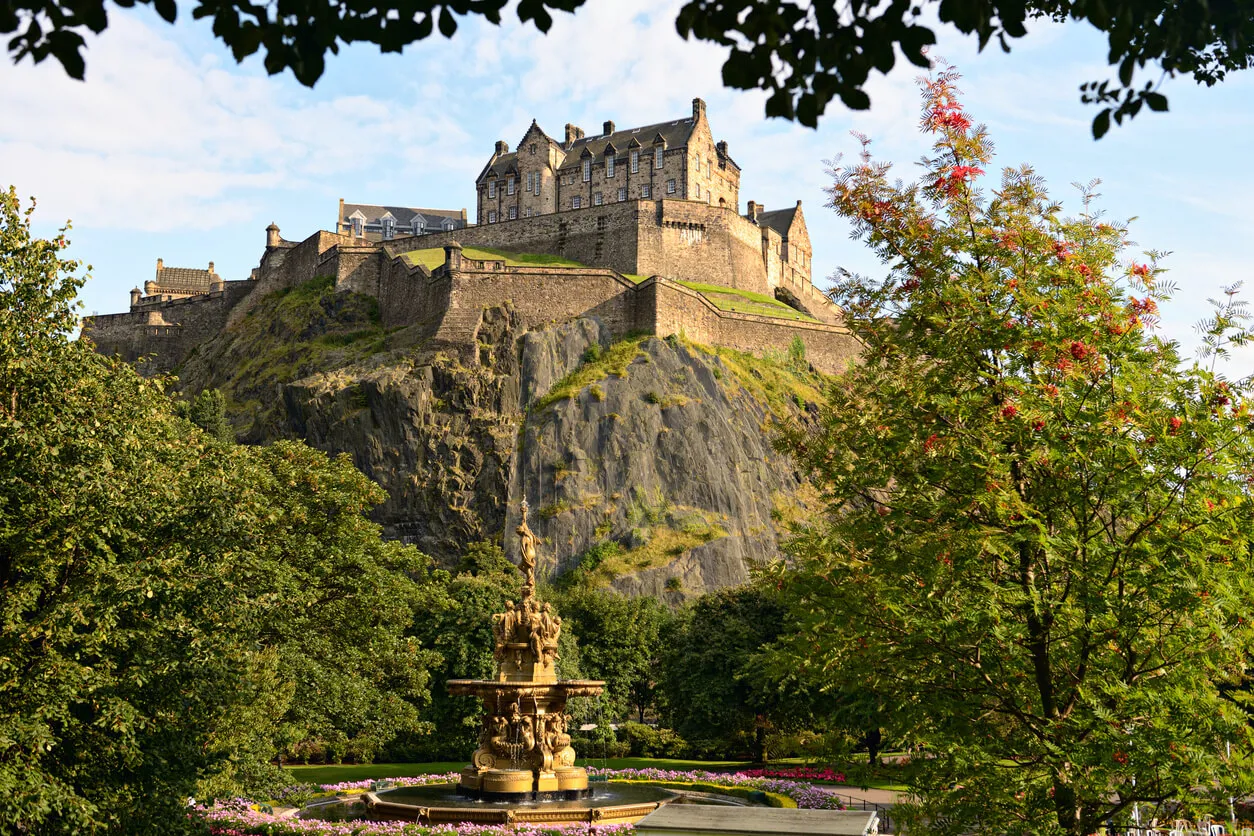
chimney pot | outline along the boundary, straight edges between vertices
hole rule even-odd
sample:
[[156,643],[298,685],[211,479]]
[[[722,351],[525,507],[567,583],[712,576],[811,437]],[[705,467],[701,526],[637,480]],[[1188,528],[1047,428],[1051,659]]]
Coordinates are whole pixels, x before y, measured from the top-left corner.
[[603,135],[608,136],[615,132],[615,122],[607,120],[603,124]]

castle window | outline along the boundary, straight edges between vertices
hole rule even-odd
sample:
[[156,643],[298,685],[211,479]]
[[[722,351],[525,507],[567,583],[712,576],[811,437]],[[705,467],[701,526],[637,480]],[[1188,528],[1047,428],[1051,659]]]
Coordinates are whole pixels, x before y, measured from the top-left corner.
[[541,172],[536,172],[534,179],[534,193],[538,196],[541,192],[542,175]]
[[582,207],[582,199],[579,195],[572,198],[572,205],[571,203],[573,209],[578,209]]
[[582,163],[582,180],[587,183],[591,178],[591,166],[592,164],[590,159],[585,159]]
[[492,180],[488,182],[488,198],[492,199],[496,197],[496,180]]
[[621,202],[626,200],[627,191],[626,188],[619,188],[617,191],[617,201]]
[[596,192],[593,196],[593,204],[597,206],[602,205],[603,201],[602,192]]
[[641,187],[641,197],[647,199],[651,197],[651,188],[650,184],[643,184]]
[[695,198],[698,199],[701,197],[701,188],[700,184],[695,184]]
[[363,234],[363,223],[362,219],[358,217],[354,217],[352,220],[352,225],[353,235],[360,238]]
[[612,155],[606,158],[606,178],[611,180],[615,175],[615,170],[616,160]]
[[515,186],[515,177],[510,175],[507,179],[507,194],[511,195],[515,194],[516,187]]
[[385,240],[389,240],[394,237],[395,227],[395,219],[388,217],[382,218],[382,236]]
[[488,223],[497,223],[497,215],[496,211],[489,211],[488,216]]
[[533,143],[529,145],[529,154],[533,156],[536,154],[537,146]]
[[666,181],[666,194],[676,194],[676,179],[670,179]]
[[663,149],[658,147],[655,151],[655,167],[659,169],[663,168]]
[[639,169],[639,150],[632,150],[630,154],[630,173],[638,173]]
[[510,206],[508,210],[508,216],[510,220],[517,219],[518,215],[518,206]]

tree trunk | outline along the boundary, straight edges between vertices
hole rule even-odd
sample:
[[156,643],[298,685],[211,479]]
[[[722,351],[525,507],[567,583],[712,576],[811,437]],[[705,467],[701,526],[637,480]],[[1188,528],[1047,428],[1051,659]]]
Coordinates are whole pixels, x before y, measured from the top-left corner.
[[867,731],[864,738],[868,751],[868,766],[875,767],[879,765],[879,754],[882,742],[882,733],[878,726]]

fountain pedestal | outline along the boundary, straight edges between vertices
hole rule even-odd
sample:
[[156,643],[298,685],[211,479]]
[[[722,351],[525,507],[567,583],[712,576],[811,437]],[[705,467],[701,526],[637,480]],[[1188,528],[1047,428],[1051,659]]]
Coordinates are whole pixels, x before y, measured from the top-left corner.
[[571,746],[570,717],[564,711],[570,697],[595,696],[601,694],[605,682],[586,680],[558,681],[555,670],[562,619],[535,595],[535,538],[527,525],[525,502],[518,530],[524,583],[519,606],[509,601],[504,612],[492,616],[497,672],[496,680],[451,680],[446,683],[451,694],[479,697],[484,706],[479,740],[470,765],[462,770],[457,791],[468,797],[497,801],[530,801],[557,798],[572,800],[590,795],[587,771],[574,765],[576,754]]

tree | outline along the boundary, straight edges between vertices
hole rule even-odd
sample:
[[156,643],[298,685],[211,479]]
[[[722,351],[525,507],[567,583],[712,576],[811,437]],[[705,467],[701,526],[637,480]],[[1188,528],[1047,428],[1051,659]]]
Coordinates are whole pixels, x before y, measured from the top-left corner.
[[[791,430],[784,442],[823,490],[828,511],[789,546],[796,567],[774,566],[768,576],[782,587],[793,621],[778,662],[834,682],[860,682],[886,696],[891,737],[921,743],[928,754],[912,763],[919,800],[908,809],[916,826],[935,833],[1092,834],[1104,820],[1174,799],[1186,805],[1226,796],[1250,776],[1240,760],[1225,757],[1225,743],[1249,757],[1248,716],[1222,692],[1244,679],[1251,646],[1251,501],[1254,461],[1248,388],[1197,364],[1183,367],[1175,346],[1155,333],[1157,307],[1171,292],[1157,253],[1125,261],[1127,230],[1095,213],[1090,184],[1080,217],[1066,219],[1029,166],[1004,170],[999,186],[984,190],[992,143],[958,103],[953,70],[945,70],[923,85],[923,127],[936,141],[919,182],[903,184],[869,154],[835,168],[830,202],[887,266],[885,279],[842,274],[836,295],[865,349],[863,363],[837,380],[815,430]],[[1205,327],[1217,353],[1245,339],[1241,306],[1229,300]]]
[[779,637],[786,613],[775,591],[758,585],[710,592],[687,605],[661,633],[660,689],[664,700],[662,719],[700,752],[729,757],[749,756],[761,763],[771,759],[770,742],[774,734],[810,725],[808,699],[810,692],[794,676],[765,674],[760,652]]
[[612,718],[624,718],[633,708],[643,724],[646,709],[652,705],[660,633],[670,618],[670,611],[659,600],[649,597],[631,598],[597,588],[576,588],[556,595],[553,600],[565,619],[564,629],[572,632],[579,642],[580,664],[583,676],[606,681],[605,712]]
[[[1118,68],[1118,81],[1092,81],[1082,86],[1082,99],[1102,106],[1093,123],[1095,137],[1106,133],[1112,117],[1119,122],[1142,109],[1165,110],[1168,102],[1152,81],[1140,87],[1134,85],[1135,71],[1156,64],[1164,77],[1184,75],[1209,86],[1254,62],[1254,0],[1237,0],[1227,3],[1114,0],[926,0],[883,3],[860,0],[839,6],[806,0],[689,0],[678,13],[679,34],[713,42],[729,49],[722,76],[729,87],[770,91],[765,113],[814,126],[834,98],[855,110],[871,106],[865,87],[872,72],[888,73],[899,53],[916,66],[927,67],[926,48],[936,42],[934,31],[919,22],[924,7],[935,6],[940,22],[979,39],[981,50],[994,39],[1009,52],[1011,39],[1025,36],[1029,19],[1084,20],[1108,36],[1108,65]],[[324,72],[326,53],[338,53],[339,43],[367,42],[393,53],[430,36],[436,28],[445,38],[454,36],[460,16],[478,15],[498,25],[507,0],[395,0],[382,6],[327,3],[323,0],[285,0],[277,7],[240,0],[201,0],[191,9],[194,19],[212,18],[214,31],[239,61],[263,48],[265,68],[273,75],[289,68],[301,83],[312,87]],[[72,78],[84,78],[84,32],[101,33],[108,24],[108,0],[12,0],[0,10],[0,32],[17,33],[8,44],[13,60],[56,58]],[[585,0],[521,0],[516,8],[519,19],[547,32],[552,22],[550,10],[574,12]],[[178,14],[178,0],[141,0],[171,23]],[[131,7],[137,0],[118,0],[119,7]]]
[[418,725],[432,655],[405,634],[419,605],[431,562],[411,548],[381,541],[378,527],[363,516],[383,493],[348,463],[289,441],[258,449],[223,442],[177,416],[163,379],[145,379],[125,363],[96,354],[85,340],[72,340],[78,264],[59,258],[66,239],[35,240],[12,189],[0,194],[0,831],[23,833],[176,833],[194,826],[186,817],[186,799],[202,790],[224,793],[276,777],[266,765],[285,743],[319,737],[365,758],[399,730]]
[[234,433],[226,417],[226,398],[219,389],[208,389],[198,393],[189,400],[176,402],[175,413],[190,421],[213,438],[223,441],[234,441]]

